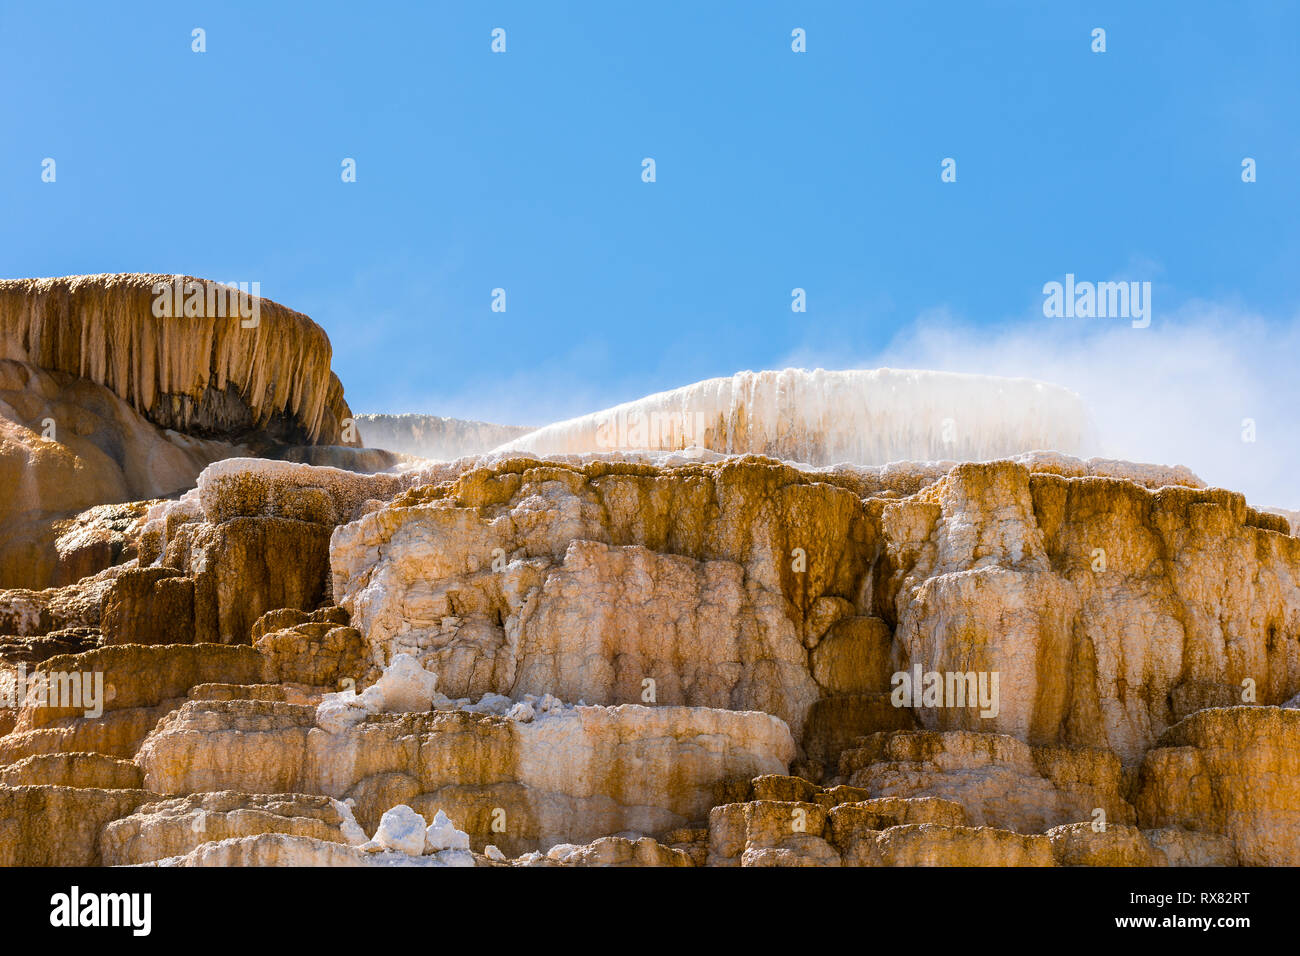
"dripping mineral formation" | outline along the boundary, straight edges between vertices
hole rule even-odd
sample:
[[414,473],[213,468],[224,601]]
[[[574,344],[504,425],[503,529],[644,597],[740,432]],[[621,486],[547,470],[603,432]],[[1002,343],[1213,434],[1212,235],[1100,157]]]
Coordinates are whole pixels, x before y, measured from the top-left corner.
[[1079,397],[1066,389],[1034,381],[927,371],[837,371],[788,369],[780,372],[741,372],[729,378],[712,379],[541,428],[502,445],[503,450],[549,455],[636,450],[679,450],[693,445],[725,453],[754,453],[818,466],[845,462],[870,465],[909,460],[984,459],[1044,448],[1075,454],[1087,453],[1094,440],[1090,419]]
[[[0,801],[0,862],[12,865],[647,866],[1175,866],[1300,864],[1300,546],[1286,519],[1181,468],[1084,457],[1098,442],[1079,397],[1042,383],[918,372],[759,372],[706,382],[535,431],[404,416],[373,416],[349,443],[347,411],[324,333],[306,317],[261,299],[258,328],[241,328],[238,317],[179,321],[151,312],[152,276],[99,276],[0,284],[0,524]],[[18,686],[64,687],[78,675],[98,675],[106,689],[96,717],[66,697],[22,697]],[[923,689],[931,673],[948,681],[931,699]],[[382,449],[399,436],[424,444]]]
[[248,328],[240,315],[177,314],[176,307],[158,309],[159,293],[189,287],[198,292],[230,291],[219,284],[181,277],[146,275],[104,275],[0,282],[0,586],[39,588],[71,583],[133,556],[130,528],[141,519],[147,502],[191,489],[204,466],[226,457],[254,455],[364,468],[392,466],[397,456],[343,446],[361,444],[347,435],[351,418],[340,383],[330,369],[331,351],[326,333],[306,316],[264,299],[252,301],[257,325]]

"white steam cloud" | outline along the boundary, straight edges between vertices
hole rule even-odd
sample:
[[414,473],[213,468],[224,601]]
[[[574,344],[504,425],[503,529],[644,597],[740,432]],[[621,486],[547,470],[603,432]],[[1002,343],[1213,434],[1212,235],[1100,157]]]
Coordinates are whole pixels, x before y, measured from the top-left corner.
[[1300,458],[1300,429],[1297,425],[1300,388],[1294,360],[1300,345],[1300,321],[1275,322],[1235,307],[1193,301],[1167,316],[1158,314],[1148,329],[1133,329],[1128,321],[1107,319],[1035,319],[999,329],[977,328],[941,311],[925,315],[878,354],[853,359],[805,350],[789,357],[786,364],[810,366],[923,368],[1034,378],[1072,388],[1086,401],[1098,426],[1100,456],[1188,466],[1208,484],[1243,492],[1253,506],[1300,508],[1296,476]]

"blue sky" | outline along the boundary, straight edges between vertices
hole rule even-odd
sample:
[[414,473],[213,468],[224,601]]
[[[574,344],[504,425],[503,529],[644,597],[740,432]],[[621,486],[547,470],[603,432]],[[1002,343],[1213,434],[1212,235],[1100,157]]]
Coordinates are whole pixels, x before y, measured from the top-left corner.
[[[1066,361],[1084,323],[1115,326],[1115,320],[1043,319],[1042,284],[1065,275],[1153,282],[1153,322],[1141,344],[1177,341],[1179,321],[1201,304],[1290,329],[1297,317],[1300,189],[1300,7],[1287,3],[470,3],[316,3],[303,13],[264,3],[7,3],[0,7],[0,209],[0,268],[7,277],[141,270],[260,282],[263,294],[309,314],[329,332],[348,398],[356,411],[417,411],[536,424],[711,376],[802,361],[845,366],[869,364],[937,315],[988,342],[1012,330]],[[807,289],[808,312],[791,313],[791,288]],[[493,287],[507,289],[507,313],[489,311]],[[357,159],[357,183],[340,182],[342,158]],[[957,159],[957,183],[940,182],[942,158]],[[1258,161],[1258,182],[1240,181],[1244,156]],[[490,52],[492,28],[506,29],[507,53]],[[56,158],[57,182],[40,182],[42,158]],[[790,51],[792,28],[807,30],[807,53]],[[1107,52],[1091,52],[1092,28],[1107,29]],[[191,52],[192,28],[206,29],[207,53]],[[657,182],[641,182],[642,158],[656,159]]]

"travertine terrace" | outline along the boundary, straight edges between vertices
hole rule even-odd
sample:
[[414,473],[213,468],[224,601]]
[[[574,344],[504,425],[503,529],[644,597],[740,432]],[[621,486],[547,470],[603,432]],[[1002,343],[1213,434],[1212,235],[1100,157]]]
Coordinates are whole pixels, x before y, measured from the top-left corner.
[[1092,427],[1077,395],[1036,382],[893,371],[740,373],[533,431],[441,421],[436,435],[474,442],[427,461],[347,447],[350,420],[323,331],[305,316],[263,300],[259,329],[231,320],[157,318],[151,310],[152,275],[0,282],[0,526],[10,529],[0,567],[0,862],[11,865],[650,866],[1175,866],[1300,864],[1300,546],[1286,519],[1177,467],[1090,458]]
[[1070,390],[1035,381],[929,371],[884,369],[839,371],[788,369],[782,371],[742,372],[726,378],[711,379],[540,428],[511,440],[502,449],[546,455],[651,449],[669,451],[692,445],[725,453],[753,453],[814,465],[842,463],[877,464],[905,460],[988,459],[1037,448],[1084,454],[1094,440],[1093,427],[1083,403]]

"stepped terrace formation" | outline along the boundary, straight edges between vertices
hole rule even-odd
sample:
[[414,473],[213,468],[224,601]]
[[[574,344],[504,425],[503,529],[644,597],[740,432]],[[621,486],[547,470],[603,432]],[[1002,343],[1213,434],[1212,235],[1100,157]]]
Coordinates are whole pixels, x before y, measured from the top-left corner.
[[350,419],[323,331],[304,316],[261,299],[259,323],[153,316],[154,275],[0,283],[0,579],[0,862],[7,865],[636,866],[1247,866],[1300,864],[1300,547],[1287,518],[1176,466],[1092,458],[1096,436],[1079,396],[1043,383],[919,372],[768,371],[712,380],[536,430],[444,422],[405,430],[452,443],[425,457],[344,432]]

